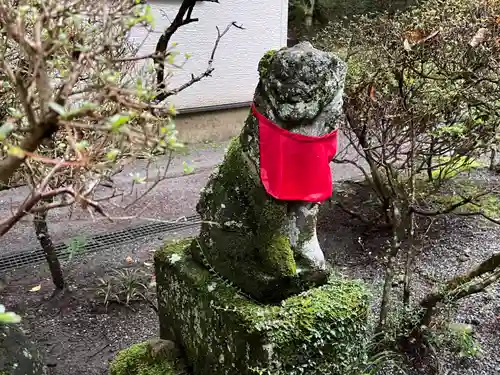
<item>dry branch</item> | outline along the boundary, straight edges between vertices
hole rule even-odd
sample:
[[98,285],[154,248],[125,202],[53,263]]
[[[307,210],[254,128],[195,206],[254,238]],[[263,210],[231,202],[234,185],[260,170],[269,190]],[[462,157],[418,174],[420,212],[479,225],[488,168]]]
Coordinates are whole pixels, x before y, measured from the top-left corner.
[[191,79],[175,89],[163,91],[163,92],[159,94],[156,100],[160,102],[171,96],[176,95],[198,82],[207,77],[211,76],[214,70],[213,64],[216,51],[222,38],[229,31],[232,26],[239,29],[244,29],[243,26],[239,25],[234,21],[227,26],[225,30],[221,33],[219,28],[217,26],[217,31],[218,35],[215,42],[206,70],[198,75],[191,75]]
[[[9,0],[0,0],[0,81],[10,83],[10,88],[0,90],[7,113],[0,112],[0,120],[6,122],[0,129],[0,189],[4,190],[18,186],[30,186],[31,192],[10,217],[0,220],[0,236],[4,235],[17,222],[26,216],[57,208],[76,205],[110,219],[101,204],[102,200],[125,196],[116,190],[106,198],[94,198],[96,187],[121,171],[124,166],[139,158],[147,158],[146,177],[139,175],[131,177],[131,195],[139,184],[148,183],[148,187],[124,208],[129,209],[165,179],[173,154],[181,145],[177,140],[172,108],[163,100],[190,87],[212,73],[215,54],[224,35],[233,27],[242,28],[234,22],[221,31],[217,28],[217,36],[206,70],[174,90],[165,90],[164,64],[170,39],[179,28],[198,20],[191,15],[198,0],[183,0],[176,17],[159,39],[155,53],[144,56],[136,55],[137,49],[127,47],[129,30],[138,25],[149,27],[149,6],[143,2],[131,4],[129,0],[115,0],[112,7],[107,3],[92,4],[73,0],[46,0],[38,7],[28,0],[20,0],[15,8]],[[137,61],[153,59],[156,64],[156,75],[143,77],[131,76],[128,71]],[[166,167],[151,180],[149,168],[154,165],[153,161],[163,155],[167,155]]]
[[421,327],[428,327],[435,313],[436,307],[440,302],[452,302],[482,291],[486,288],[500,279],[500,252],[493,255],[467,272],[451,279],[446,282],[436,291],[426,296],[420,303],[425,310],[419,325]]
[[167,49],[171,38],[178,29],[188,24],[198,21],[198,18],[192,18],[192,13],[195,6],[198,1],[204,1],[218,3],[218,0],[183,0],[178,12],[173,21],[161,36],[156,45],[154,61],[156,68],[156,82],[158,90],[158,93],[155,98],[156,103],[162,102],[166,97],[164,92],[165,88],[165,59],[167,56]]

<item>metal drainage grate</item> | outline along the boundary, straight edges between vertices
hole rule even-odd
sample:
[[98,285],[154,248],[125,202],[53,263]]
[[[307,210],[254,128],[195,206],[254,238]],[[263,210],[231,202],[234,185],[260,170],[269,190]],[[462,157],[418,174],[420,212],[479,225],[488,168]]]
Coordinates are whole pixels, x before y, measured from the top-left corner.
[[[193,215],[185,218],[181,221],[171,222],[156,222],[128,228],[122,230],[90,236],[86,238],[77,252],[80,255],[106,249],[113,246],[129,243],[141,238],[158,234],[167,233],[189,228],[201,223],[198,215]],[[41,263],[45,261],[45,257],[42,249],[38,248],[32,250],[21,252],[10,252],[0,257],[0,271],[7,271],[13,269]],[[67,243],[60,243],[55,246],[57,254],[60,260],[67,260],[72,252]]]

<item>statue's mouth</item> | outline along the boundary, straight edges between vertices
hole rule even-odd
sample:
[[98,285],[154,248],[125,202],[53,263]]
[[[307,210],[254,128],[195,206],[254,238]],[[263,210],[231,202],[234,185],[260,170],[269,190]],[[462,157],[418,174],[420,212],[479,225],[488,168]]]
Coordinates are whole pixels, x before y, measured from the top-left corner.
[[280,101],[285,102],[292,104],[303,103],[312,101],[316,91],[316,87],[307,86],[301,83],[283,82],[279,82],[279,84],[276,84],[269,87],[272,93],[276,98],[280,98]]
[[292,102],[282,102],[280,106],[275,110],[278,117],[289,124],[285,128],[291,128],[309,123],[311,121],[317,116],[318,112],[317,102],[313,100],[308,101]]

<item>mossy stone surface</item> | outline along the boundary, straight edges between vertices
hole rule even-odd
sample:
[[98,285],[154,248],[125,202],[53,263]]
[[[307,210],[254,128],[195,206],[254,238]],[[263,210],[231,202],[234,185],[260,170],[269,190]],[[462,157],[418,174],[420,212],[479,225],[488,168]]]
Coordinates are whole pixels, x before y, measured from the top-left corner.
[[17,375],[47,375],[47,370],[43,358],[36,346],[27,336],[19,324],[0,324],[0,374]]
[[[290,295],[295,294],[324,281],[324,277],[316,280],[309,278],[307,273],[298,274],[295,257],[286,233],[287,202],[278,201],[267,194],[260,181],[260,177],[252,167],[251,161],[245,159],[245,154],[242,150],[239,137],[231,142],[223,163],[210,179],[207,185],[202,191],[197,210],[203,221],[200,235],[192,245],[192,255],[200,263],[213,268],[221,275],[258,300],[270,302],[282,300]],[[305,282],[306,279],[314,281]]]
[[158,339],[153,339],[145,342],[133,345],[119,352],[111,364],[109,374],[112,375],[182,375],[186,374],[184,365],[178,357],[178,354],[171,341]]
[[[317,237],[316,227],[319,202],[277,200],[270,196],[261,182],[260,157],[261,141],[275,142],[278,150],[282,142],[275,140],[261,140],[258,121],[254,113],[250,111],[240,135],[233,140],[222,163],[202,191],[197,210],[202,220],[200,236],[192,248],[192,254],[195,259],[218,273],[261,302],[278,302],[313,287],[324,284],[328,278],[330,271]],[[278,126],[291,132],[308,136],[326,135],[343,123],[343,93],[347,65],[335,55],[315,48],[306,41],[292,47],[269,51],[261,58],[258,65],[259,79],[253,99],[256,110]],[[289,160],[300,170],[302,162]],[[314,172],[308,168],[303,174]],[[266,171],[277,174],[281,171]]]
[[358,364],[363,363],[365,356],[364,345],[368,307],[367,291],[361,283],[331,277],[326,284],[289,298],[278,305],[263,304],[247,298],[239,293],[237,288],[210,272],[193,259],[188,251],[191,239],[168,244],[156,252],[155,257],[161,338],[175,341],[180,344],[195,375],[235,375],[258,374],[287,375],[301,374],[316,375],[359,375]]

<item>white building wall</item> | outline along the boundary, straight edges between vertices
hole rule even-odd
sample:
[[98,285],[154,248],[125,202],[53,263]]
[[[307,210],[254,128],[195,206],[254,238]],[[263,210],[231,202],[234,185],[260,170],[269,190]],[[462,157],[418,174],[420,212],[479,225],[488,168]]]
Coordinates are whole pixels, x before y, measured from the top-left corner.
[[[244,30],[233,28],[222,39],[217,50],[213,66],[215,70],[212,75],[171,99],[178,109],[187,109],[246,102],[251,101],[258,78],[257,66],[260,59],[267,50],[280,48],[287,43],[288,0],[220,0],[220,4],[209,2],[200,2],[195,6],[192,17],[200,18],[198,22],[189,24],[179,29],[170,41],[179,43],[176,48],[181,54],[188,53],[193,54],[182,70],[176,71],[171,81],[171,87],[175,87],[189,80],[192,74],[197,75],[205,71],[217,36],[216,25],[223,31],[229,23],[234,21],[243,26]],[[135,28],[131,34],[132,40],[136,43],[143,43],[140,54],[153,53],[162,31],[166,29],[176,14],[182,0],[153,0],[148,2],[152,8],[155,24],[155,31],[149,34],[142,28]]]

